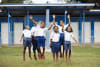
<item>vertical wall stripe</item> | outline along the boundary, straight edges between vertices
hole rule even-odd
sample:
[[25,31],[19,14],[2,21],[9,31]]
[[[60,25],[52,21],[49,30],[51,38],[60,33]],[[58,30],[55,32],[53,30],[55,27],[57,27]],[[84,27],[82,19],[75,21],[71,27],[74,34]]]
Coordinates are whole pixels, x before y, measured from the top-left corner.
[[1,20],[0,22],[0,47],[1,45]]
[[14,23],[12,19],[13,19],[11,16],[10,21],[10,36],[11,34],[10,38],[11,40],[10,44],[13,45],[14,43]]
[[94,43],[94,21],[91,21],[91,43]]
[[80,15],[80,20],[78,24],[79,36],[79,43],[82,43],[82,20]]
[[29,25],[29,10],[27,8],[27,25]]
[[[50,12],[48,11],[50,11],[47,7],[46,12],[46,26],[48,29],[49,25],[49,20],[50,14],[49,16]],[[49,32],[47,32],[46,42],[47,48],[48,50],[49,48]]]
[[67,11],[66,9],[64,14],[65,16],[64,15],[65,20],[64,23],[66,24],[67,23],[66,19],[67,21],[66,13],[67,15]]
[[83,23],[82,21],[83,25],[82,27],[83,31],[82,34],[83,32],[82,36],[83,34],[82,41],[84,46],[85,44],[85,10],[83,10]]
[[10,46],[10,19],[9,8],[8,11],[8,46]]

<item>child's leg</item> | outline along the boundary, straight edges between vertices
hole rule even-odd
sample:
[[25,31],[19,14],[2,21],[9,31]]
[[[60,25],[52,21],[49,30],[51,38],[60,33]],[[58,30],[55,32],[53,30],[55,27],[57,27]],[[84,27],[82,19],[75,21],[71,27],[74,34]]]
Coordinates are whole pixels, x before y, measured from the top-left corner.
[[55,53],[53,53],[53,61],[55,64]]
[[28,48],[29,52],[29,57],[32,61],[31,54],[31,48]]
[[43,57],[45,53],[45,47],[43,47]]
[[67,55],[68,51],[67,49],[65,55],[66,53],[66,63],[67,61]]
[[56,62],[58,62],[58,53],[56,53]]
[[26,48],[24,48],[23,53],[23,61],[25,61],[25,58]]
[[69,50],[69,62],[70,60],[71,54],[71,50]]
[[37,46],[37,42],[33,37],[32,41],[33,47],[34,59],[37,60],[36,53]]

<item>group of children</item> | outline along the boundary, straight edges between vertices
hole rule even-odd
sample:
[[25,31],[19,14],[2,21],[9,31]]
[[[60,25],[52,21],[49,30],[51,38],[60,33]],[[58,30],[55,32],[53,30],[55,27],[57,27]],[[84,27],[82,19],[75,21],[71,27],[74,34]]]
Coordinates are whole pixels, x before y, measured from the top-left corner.
[[[25,55],[26,47],[28,47],[29,51],[29,58],[32,59],[31,56],[31,42],[33,45],[34,59],[37,60],[36,53],[36,49],[38,53],[38,56],[39,60],[45,60],[45,53],[44,55],[45,51],[45,47],[46,33],[48,31],[53,27],[53,31],[50,35],[50,47],[53,54],[53,60],[55,64],[58,60],[59,54],[60,51],[60,57],[63,58],[64,58],[64,54],[65,52],[66,62],[69,61],[70,61],[71,51],[71,47],[72,47],[71,43],[71,39],[75,40],[76,43],[78,43],[76,39],[75,38],[72,33],[73,31],[71,25],[70,16],[68,13],[67,15],[69,22],[70,23],[66,25],[65,26],[64,21],[61,20],[60,22],[60,26],[55,23],[55,15],[53,15],[53,22],[48,29],[47,27],[46,29],[45,24],[46,26],[45,22],[43,22],[39,23],[34,20],[32,16],[30,16],[30,18],[34,24],[34,28],[33,26],[31,30],[30,31],[29,26],[25,26],[25,28],[23,32],[23,34],[21,38],[21,41],[23,37],[23,44],[24,48],[23,55],[23,59],[25,62]],[[68,50],[69,52],[69,56],[67,56]]]

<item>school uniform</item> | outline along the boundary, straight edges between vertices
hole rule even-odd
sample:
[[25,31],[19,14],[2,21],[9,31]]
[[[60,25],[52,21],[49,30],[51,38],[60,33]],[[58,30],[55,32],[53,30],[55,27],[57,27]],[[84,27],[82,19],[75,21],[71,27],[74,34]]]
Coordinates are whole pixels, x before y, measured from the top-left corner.
[[45,47],[45,42],[46,38],[44,37],[46,37],[46,33],[48,30],[48,28],[44,28],[38,27],[37,30],[37,46],[40,47]]
[[60,38],[60,34],[55,32],[52,32],[50,37],[50,41],[51,39],[52,41],[51,45],[52,43],[52,49],[51,47],[52,53],[58,53],[59,52],[60,42],[59,43]]
[[71,32],[68,32],[64,31],[64,36],[65,36],[64,40],[65,40],[64,44],[65,50],[71,50],[72,48],[71,41],[74,36],[73,35]]
[[32,36],[32,39],[33,51],[35,53],[37,49],[38,52],[37,43],[37,39],[36,41],[37,33],[37,26],[33,26],[35,27],[32,27],[31,31],[34,36],[33,38]]
[[23,46],[24,48],[28,47],[31,48],[31,39],[32,41],[31,37],[32,35],[30,30],[26,29],[24,29],[23,32],[24,37],[23,38]]
[[[60,36],[60,45],[64,45],[64,33],[63,30],[62,32],[63,27],[58,25]],[[65,32],[65,30],[68,26],[68,24],[66,25],[64,25],[64,30]]]

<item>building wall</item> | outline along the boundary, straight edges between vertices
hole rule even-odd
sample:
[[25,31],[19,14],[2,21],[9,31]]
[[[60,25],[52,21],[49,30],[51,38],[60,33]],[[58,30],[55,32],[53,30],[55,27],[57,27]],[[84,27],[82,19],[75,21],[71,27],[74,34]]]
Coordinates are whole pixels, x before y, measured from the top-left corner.
[[[19,17],[15,18],[10,18],[10,41],[9,39],[11,45],[16,44],[23,44],[19,42],[21,34],[22,34],[22,28],[23,30],[25,25],[29,25],[31,29],[33,25],[34,27],[34,25],[31,20],[29,20],[28,18],[29,22],[25,22],[27,21],[27,19],[23,17]],[[99,37],[100,39],[99,33],[100,35],[100,29],[99,31],[100,27],[100,19],[98,18],[86,18],[85,27],[85,43],[100,43]],[[81,43],[82,43],[82,26],[81,28],[82,24],[82,18],[73,17],[72,19],[71,17],[71,20],[72,24],[71,24],[74,31],[73,33],[77,40]],[[0,33],[1,31],[0,36],[0,43],[3,44],[7,44],[8,42],[8,27],[7,18],[0,18]],[[39,22],[40,21],[45,21],[45,16],[33,16],[35,20]],[[61,20],[64,20],[64,16],[56,16],[56,21],[59,25],[59,21]],[[51,15],[50,17],[50,21],[51,23],[53,19]],[[68,22],[67,20],[66,25]]]

